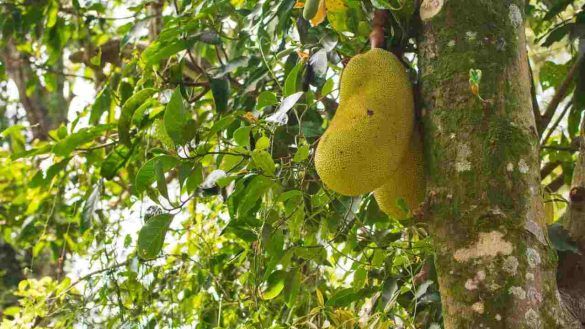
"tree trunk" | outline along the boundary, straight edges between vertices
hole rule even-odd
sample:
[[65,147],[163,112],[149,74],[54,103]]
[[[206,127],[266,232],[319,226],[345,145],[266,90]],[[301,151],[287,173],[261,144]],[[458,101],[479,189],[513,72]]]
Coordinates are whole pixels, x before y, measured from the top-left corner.
[[[19,95],[19,99],[26,113],[34,138],[44,140],[48,138],[48,132],[66,121],[68,108],[68,103],[63,94],[64,80],[62,76],[58,76],[57,88],[54,92],[50,92],[40,84],[39,78],[33,69],[32,65],[27,56],[19,52],[12,40],[8,40],[5,47],[0,50],[0,60],[4,63],[8,76],[16,85]],[[58,69],[62,69],[62,63],[59,63]],[[28,88],[32,84],[35,88]]]
[[[557,257],[546,236],[539,170],[538,138],[531,104],[530,81],[523,24],[524,1],[468,0],[424,0],[420,9],[422,28],[419,38],[419,55],[423,104],[422,115],[425,128],[425,148],[428,180],[427,215],[436,250],[436,264],[442,301],[445,328],[575,328],[579,327],[563,308],[556,282]],[[470,69],[481,70],[482,76],[478,87],[470,82]]]
[[[559,289],[565,303],[573,316],[579,320],[584,327],[585,325],[585,142],[580,142],[579,152],[575,167],[569,196],[570,202],[566,212],[561,221],[569,236],[576,244],[579,253],[568,251],[560,252],[559,259],[559,266],[557,276]],[[582,122],[581,129],[581,141],[585,130],[585,122]]]

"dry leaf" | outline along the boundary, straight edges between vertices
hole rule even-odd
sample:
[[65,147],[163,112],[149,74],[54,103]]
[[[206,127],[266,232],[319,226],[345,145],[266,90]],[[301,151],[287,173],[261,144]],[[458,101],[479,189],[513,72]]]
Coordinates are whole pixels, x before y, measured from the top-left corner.
[[305,52],[298,50],[296,52],[300,59],[301,58],[303,60],[307,60],[309,57],[309,53],[307,52]]

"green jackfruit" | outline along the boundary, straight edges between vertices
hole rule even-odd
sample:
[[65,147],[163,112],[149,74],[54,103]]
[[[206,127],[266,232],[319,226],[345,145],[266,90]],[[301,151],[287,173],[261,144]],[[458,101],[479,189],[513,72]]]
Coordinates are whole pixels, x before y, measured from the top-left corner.
[[392,172],[398,165],[409,145],[414,125],[414,108],[412,90],[406,70],[400,61],[391,53],[381,49],[374,49],[352,58],[344,70],[340,82],[340,102],[337,111],[328,128],[319,141],[315,157],[315,165],[321,180],[331,189],[343,195],[357,195],[373,191],[389,179]]
[[410,147],[406,152],[398,167],[386,182],[386,183],[374,191],[374,196],[381,210],[392,217],[399,218],[403,218],[406,214],[398,205],[398,199],[402,198],[410,210],[415,210],[424,199],[426,185],[425,184],[423,150],[423,145],[420,135],[416,129],[415,130],[410,143]]
[[320,0],[306,0],[305,3],[303,11],[303,16],[305,20],[311,20],[316,14],[319,7]]

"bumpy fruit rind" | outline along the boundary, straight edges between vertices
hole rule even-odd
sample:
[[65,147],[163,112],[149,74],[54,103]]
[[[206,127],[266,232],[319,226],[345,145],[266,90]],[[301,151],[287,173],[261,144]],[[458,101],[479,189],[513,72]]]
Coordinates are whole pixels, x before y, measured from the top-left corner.
[[404,157],[397,168],[384,185],[374,191],[374,196],[381,210],[394,218],[401,219],[407,215],[398,205],[398,200],[402,198],[410,210],[415,210],[424,199],[426,185],[425,184],[424,164],[423,155],[423,144],[419,133],[416,129],[411,140],[411,146],[406,152]]
[[412,89],[406,69],[398,59],[391,53],[381,49],[374,49],[352,58],[343,72],[340,84],[340,102],[337,111],[328,128],[321,138],[316,151],[315,164],[318,174],[326,186],[342,195],[358,195],[372,191],[388,180],[409,146],[414,124],[414,107]]

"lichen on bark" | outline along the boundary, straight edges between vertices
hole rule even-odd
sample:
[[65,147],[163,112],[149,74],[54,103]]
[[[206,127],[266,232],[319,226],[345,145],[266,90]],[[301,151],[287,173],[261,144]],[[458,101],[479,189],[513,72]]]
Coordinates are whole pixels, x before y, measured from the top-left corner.
[[[555,279],[556,257],[545,237],[543,208],[540,189],[537,134],[531,107],[530,88],[522,18],[523,1],[451,0],[443,3],[440,11],[422,22],[422,30],[418,41],[423,102],[423,121],[425,128],[425,148],[428,182],[427,213],[436,249],[436,260],[446,328],[566,328],[565,316],[560,306]],[[469,73],[471,69],[482,71],[478,95],[470,90]]]

